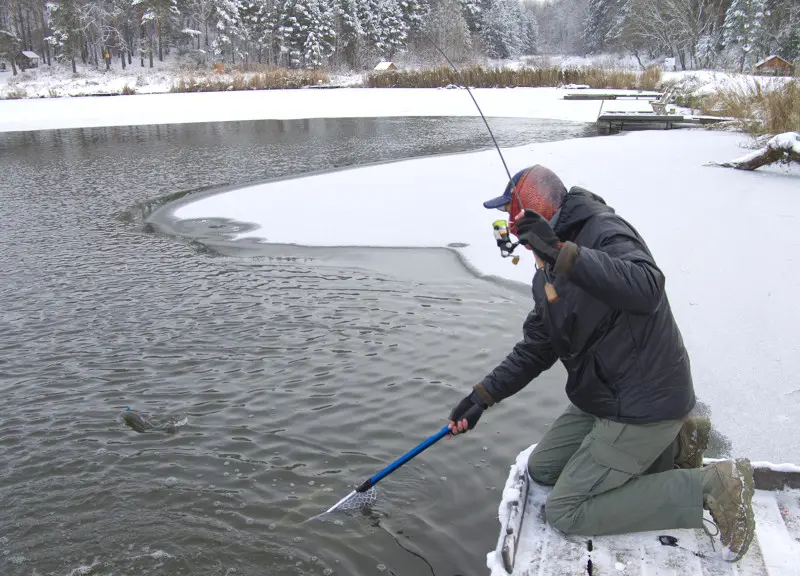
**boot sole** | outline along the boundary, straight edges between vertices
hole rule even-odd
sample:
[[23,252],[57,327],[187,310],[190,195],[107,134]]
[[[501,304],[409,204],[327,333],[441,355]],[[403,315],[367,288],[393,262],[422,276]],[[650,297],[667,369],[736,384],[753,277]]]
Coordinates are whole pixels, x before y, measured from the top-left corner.
[[740,476],[743,485],[741,497],[745,510],[745,532],[742,546],[739,551],[731,561],[735,562],[741,559],[746,553],[754,537],[755,529],[755,525],[754,512],[752,508],[752,500],[755,490],[754,485],[752,465],[748,459],[737,459],[735,462],[736,469]]

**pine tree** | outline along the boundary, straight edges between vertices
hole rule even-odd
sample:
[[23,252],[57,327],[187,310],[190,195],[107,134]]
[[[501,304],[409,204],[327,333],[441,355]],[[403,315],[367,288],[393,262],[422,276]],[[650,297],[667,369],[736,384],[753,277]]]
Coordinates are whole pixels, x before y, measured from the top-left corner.
[[788,16],[780,29],[777,39],[778,49],[787,60],[796,61],[800,61],[800,0],[789,0],[790,5],[788,12]]
[[522,50],[521,17],[518,0],[496,0],[488,11],[484,14],[481,32],[481,36],[486,47],[487,55],[492,58],[505,59],[516,57]]
[[622,35],[629,7],[627,0],[589,0],[587,21],[584,31],[584,42],[588,53],[597,53],[615,46],[619,41]]
[[467,24],[470,33],[476,33],[480,31],[482,26],[484,9],[490,8],[494,0],[459,0],[462,8],[463,16]]
[[335,6],[335,13],[337,25],[337,49],[341,54],[345,62],[351,66],[357,66],[365,39],[364,29],[359,18],[359,0],[337,0]]
[[422,25],[424,16],[427,10],[425,5],[419,0],[399,0],[398,4],[400,9],[401,17],[407,28],[408,37],[411,38],[419,31]]
[[772,54],[778,54],[789,61],[800,58],[800,0],[765,0],[765,17],[763,21],[763,33],[757,48],[760,55],[764,56]]
[[255,59],[261,62],[264,45],[269,46],[271,42],[271,11],[268,4],[263,0],[241,0],[239,15],[240,26],[239,30],[241,38],[244,43],[244,49],[242,53],[247,61]]
[[538,51],[539,43],[539,27],[535,12],[531,9],[532,7],[530,3],[525,3],[521,5],[521,22],[520,26],[521,34],[521,52],[528,55],[534,54]]
[[[433,4],[424,24],[425,33],[445,51],[451,59],[464,61],[469,55],[472,45],[469,28],[459,0],[439,0]],[[440,62],[440,57],[436,53],[436,60]]]
[[321,0],[310,0],[308,7],[308,22],[300,22],[307,31],[307,35],[303,46],[304,52],[304,66],[311,68],[318,68],[324,65],[333,51],[335,39],[335,32],[333,28],[333,11]]
[[77,73],[76,59],[80,54],[80,39],[81,21],[77,3],[72,0],[54,0],[47,5],[50,13],[52,34],[47,40],[49,44],[58,50],[60,56],[71,61],[73,73]]
[[322,0],[287,0],[282,11],[279,32],[282,55],[290,67],[318,67],[323,65],[332,52],[335,39],[335,32],[333,28],[333,13]]
[[277,35],[280,48],[282,63],[291,67],[296,68],[301,66],[305,41],[301,23],[305,21],[306,6],[304,0],[286,0],[281,11]]
[[379,55],[391,58],[406,45],[409,28],[408,23],[404,20],[401,8],[397,0],[380,0],[378,4],[378,12],[380,25],[378,29],[379,42],[376,45]]
[[17,53],[22,46],[22,42],[13,27],[4,25],[5,26],[0,26],[0,56],[10,61],[12,68],[13,75],[16,76],[18,74],[14,58]]
[[589,5],[589,12],[584,35],[585,42],[587,50],[591,53],[599,52],[603,48],[605,41],[606,23],[606,15],[608,0],[590,0]]
[[751,52],[762,42],[764,10],[764,0],[733,0],[726,14],[723,30],[723,41],[725,45],[737,58],[740,72],[744,70],[745,66],[751,58]]
[[239,19],[241,5],[239,0],[214,0],[214,14],[212,17],[215,21],[216,37],[211,45],[212,52],[218,58],[224,61],[226,54],[230,54],[231,62],[235,64],[237,52],[237,42],[241,35],[240,31],[241,23]]

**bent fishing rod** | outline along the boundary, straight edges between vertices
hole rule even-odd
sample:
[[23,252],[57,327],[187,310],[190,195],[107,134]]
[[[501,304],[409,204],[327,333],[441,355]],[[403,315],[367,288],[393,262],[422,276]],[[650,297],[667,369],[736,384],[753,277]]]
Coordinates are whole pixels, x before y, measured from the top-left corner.
[[[428,438],[399,458],[363,482],[348,494],[324,512],[306,521],[311,521],[338,510],[351,510],[373,502],[375,498],[374,486],[380,481],[449,434],[450,434],[449,423],[432,436]],[[520,196],[500,148],[488,122],[472,92],[462,77],[458,69],[437,43],[427,34],[423,33],[444,58],[453,70],[461,86],[466,89],[477,109],[488,131],[501,160],[511,187],[512,194],[516,196],[520,209],[524,209]],[[513,251],[520,243],[509,241],[507,223],[499,219],[493,223],[497,243],[501,250],[501,254],[504,258],[512,255]],[[470,411],[478,411],[480,407],[474,406],[463,417],[468,418]],[[512,261],[515,265],[519,261],[519,257],[514,255]]]
[[[521,211],[525,209],[504,157],[489,124],[472,92],[457,68],[440,46],[426,33],[422,32],[447,62],[453,70],[460,85],[465,88],[476,107],[483,121],[499,155],[509,181],[509,185]],[[515,266],[519,261],[519,256],[512,253],[519,246],[520,242],[514,242],[510,241],[508,223],[504,220],[493,221],[494,236],[503,258],[511,257]],[[546,276],[544,289],[548,301],[553,302],[557,301],[559,297],[546,271],[544,264],[536,254],[534,254],[537,267],[545,271]],[[509,218],[516,216],[509,213]]]

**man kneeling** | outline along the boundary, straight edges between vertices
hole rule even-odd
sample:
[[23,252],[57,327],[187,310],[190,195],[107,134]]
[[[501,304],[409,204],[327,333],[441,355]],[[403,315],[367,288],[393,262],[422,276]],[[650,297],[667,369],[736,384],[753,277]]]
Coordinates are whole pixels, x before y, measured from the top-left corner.
[[538,165],[518,172],[501,196],[483,203],[486,208],[504,210],[512,216],[509,229],[536,256],[538,267],[533,279],[534,307],[523,324],[524,340],[450,412],[450,429],[454,435],[475,427],[484,410],[518,392],[559,359],[567,370],[566,393],[571,403],[533,450],[528,463],[529,476],[537,483],[554,486],[545,508],[546,521],[566,534],[603,535],[655,530],[703,527],[703,509],[708,509],[734,562],[744,556],[754,535],[752,467],[747,459],[727,460],[702,468],[703,451],[707,448],[710,421],[688,415],[695,405],[689,358],[665,293],[665,278],[638,232],[595,194],[575,186],[568,191],[553,171]]

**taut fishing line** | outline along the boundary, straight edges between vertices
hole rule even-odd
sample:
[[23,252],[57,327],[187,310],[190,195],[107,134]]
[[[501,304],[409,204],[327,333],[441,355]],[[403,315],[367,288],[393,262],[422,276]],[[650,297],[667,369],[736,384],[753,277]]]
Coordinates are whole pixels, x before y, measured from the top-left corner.
[[[354,513],[370,506],[379,499],[375,485],[382,479],[449,434],[449,425],[445,425],[440,431],[370,478],[365,481],[327,510],[302,522],[314,521],[334,512],[345,512]],[[458,69],[439,45],[428,35],[422,32],[453,70],[460,86],[466,89],[484,123],[501,160],[513,194],[516,198],[520,209],[523,209],[522,201],[502,152],[488,122],[472,92]],[[493,222],[494,236],[503,258],[511,256],[513,264],[517,264],[520,256],[512,255],[519,242],[512,242],[509,237],[508,224],[504,219]],[[434,576],[435,572],[432,565],[421,555],[405,547],[396,536],[381,526],[386,532],[390,534],[399,546],[409,553],[424,561]],[[478,410],[477,406],[469,410]]]
[[[375,503],[379,499],[374,485],[382,479],[448,434],[450,426],[446,426],[435,435],[429,438],[387,467],[365,481],[351,492],[327,510],[306,521],[316,520],[333,512],[345,512],[357,510]],[[519,207],[524,207],[498,143],[484,114],[468,85],[463,79],[459,70],[442,49],[431,37],[423,32],[424,35],[444,58],[453,70],[460,86],[466,89],[477,109],[484,123],[503,164],[512,192],[516,197]],[[503,257],[511,256],[518,243],[510,242],[507,222],[502,220],[493,222],[494,234]],[[513,256],[513,263],[517,264],[519,256]]]

